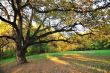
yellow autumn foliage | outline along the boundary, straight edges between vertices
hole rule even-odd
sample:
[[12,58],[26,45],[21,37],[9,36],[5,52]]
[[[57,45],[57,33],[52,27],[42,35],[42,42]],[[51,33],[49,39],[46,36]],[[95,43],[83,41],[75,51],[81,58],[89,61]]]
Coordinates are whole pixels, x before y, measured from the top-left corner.
[[0,21],[0,35],[7,35],[11,34],[12,28],[11,26],[4,22]]

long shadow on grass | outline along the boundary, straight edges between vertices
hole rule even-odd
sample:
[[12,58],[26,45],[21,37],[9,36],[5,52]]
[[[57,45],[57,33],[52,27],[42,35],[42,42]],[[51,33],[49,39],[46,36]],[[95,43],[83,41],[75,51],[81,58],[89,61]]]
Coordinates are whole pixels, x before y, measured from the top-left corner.
[[100,73],[98,72],[103,73],[109,73],[110,71],[110,62],[105,60],[101,60],[90,58],[85,57],[81,55],[70,55],[72,56],[68,55],[70,56],[66,56],[59,58],[61,57],[57,58],[59,57],[48,56],[48,59],[56,63],[62,64],[65,65],[69,65],[70,68],[72,65],[77,67],[78,69],[79,67],[80,72],[82,69],[82,73],[85,69],[86,70],[90,71],[90,73],[98,73],[96,72]]
[[[110,66],[109,61],[106,61],[106,59],[104,60],[89,57],[81,55],[77,55],[77,54],[75,55],[66,55],[57,57],[52,55],[46,55],[45,58],[41,59],[38,59],[34,61],[34,60],[27,64],[20,66],[16,66],[14,65],[8,66],[7,71],[8,69],[8,71],[4,73],[7,73],[110,73]],[[12,69],[13,70],[9,70],[8,68]],[[0,72],[1,73],[2,73],[4,72]],[[9,72],[10,71],[12,72]]]

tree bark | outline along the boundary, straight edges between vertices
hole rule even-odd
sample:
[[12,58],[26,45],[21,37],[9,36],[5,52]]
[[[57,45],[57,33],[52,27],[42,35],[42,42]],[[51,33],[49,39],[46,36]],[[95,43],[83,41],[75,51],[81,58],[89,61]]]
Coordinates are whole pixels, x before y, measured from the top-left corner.
[[27,63],[27,60],[25,54],[26,53],[25,50],[21,49],[20,49],[16,51],[16,60],[17,64],[22,64]]

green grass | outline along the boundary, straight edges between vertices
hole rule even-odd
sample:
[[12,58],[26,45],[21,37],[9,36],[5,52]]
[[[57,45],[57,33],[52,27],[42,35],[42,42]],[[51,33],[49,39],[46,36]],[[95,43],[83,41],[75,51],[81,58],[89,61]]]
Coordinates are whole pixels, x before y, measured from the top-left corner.
[[16,61],[15,60],[15,57],[12,58],[5,59],[1,59],[0,61],[0,65],[6,64],[12,62]]
[[[39,54],[28,56],[27,55],[27,59],[42,59],[47,58],[48,54],[50,56],[57,56],[55,57],[66,55],[79,54],[85,55],[98,56],[96,55],[105,56],[109,56],[110,54],[110,50],[92,50],[90,51],[67,51],[54,53],[51,53]],[[15,57],[12,58],[5,59],[1,59],[0,61],[0,65],[5,64],[10,62],[14,62],[15,61]]]

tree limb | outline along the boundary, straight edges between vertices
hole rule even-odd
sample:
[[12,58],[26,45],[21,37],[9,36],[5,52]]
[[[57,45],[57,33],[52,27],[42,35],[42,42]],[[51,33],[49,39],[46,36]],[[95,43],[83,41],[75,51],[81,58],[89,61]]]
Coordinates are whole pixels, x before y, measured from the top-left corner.
[[110,3],[109,3],[105,5],[97,8],[95,9],[89,10],[91,9],[87,10],[83,10],[82,8],[78,9],[77,7],[72,8],[74,7],[70,8],[55,8],[46,10],[42,10],[38,9],[34,6],[33,6],[30,4],[28,4],[29,6],[37,12],[40,13],[48,13],[54,11],[62,11],[60,12],[67,11],[74,11],[78,13],[84,13],[85,11],[85,13],[89,12],[93,12],[98,10],[103,9],[110,7]]
[[9,21],[10,17],[7,10],[2,4],[1,2],[0,4],[1,8],[2,6],[1,11],[2,9],[7,16],[7,17]]
[[5,22],[12,26],[14,28],[18,31],[18,29],[15,23],[7,20],[4,18],[0,16],[0,19]]
[[27,30],[26,36],[25,43],[28,43],[30,39],[30,35],[32,24],[33,18],[35,14],[33,9],[32,8],[31,17],[30,15],[30,20],[28,20],[28,24],[29,23],[27,27],[28,27]]
[[35,31],[31,37],[35,37],[35,36],[39,31],[41,27],[41,25],[39,25],[37,29]]
[[5,36],[0,36],[0,38],[4,38],[14,40],[15,42],[15,38],[11,37],[13,36],[9,36],[3,35]]
[[43,37],[45,37],[52,34],[59,32],[64,32],[64,31],[68,32],[71,31],[75,31],[75,30],[71,28],[73,28],[72,25],[68,25],[70,26],[64,26],[63,28],[56,30],[45,33],[39,36],[37,36],[37,39],[39,39]]
[[4,18],[0,16],[0,19],[5,22],[11,24],[14,22],[9,21]]
[[54,39],[49,40],[45,41],[47,40],[41,40],[37,42],[31,42],[27,45],[31,45],[40,44],[52,42],[63,41],[63,42],[72,43],[70,41],[63,39],[56,39],[58,40]]

